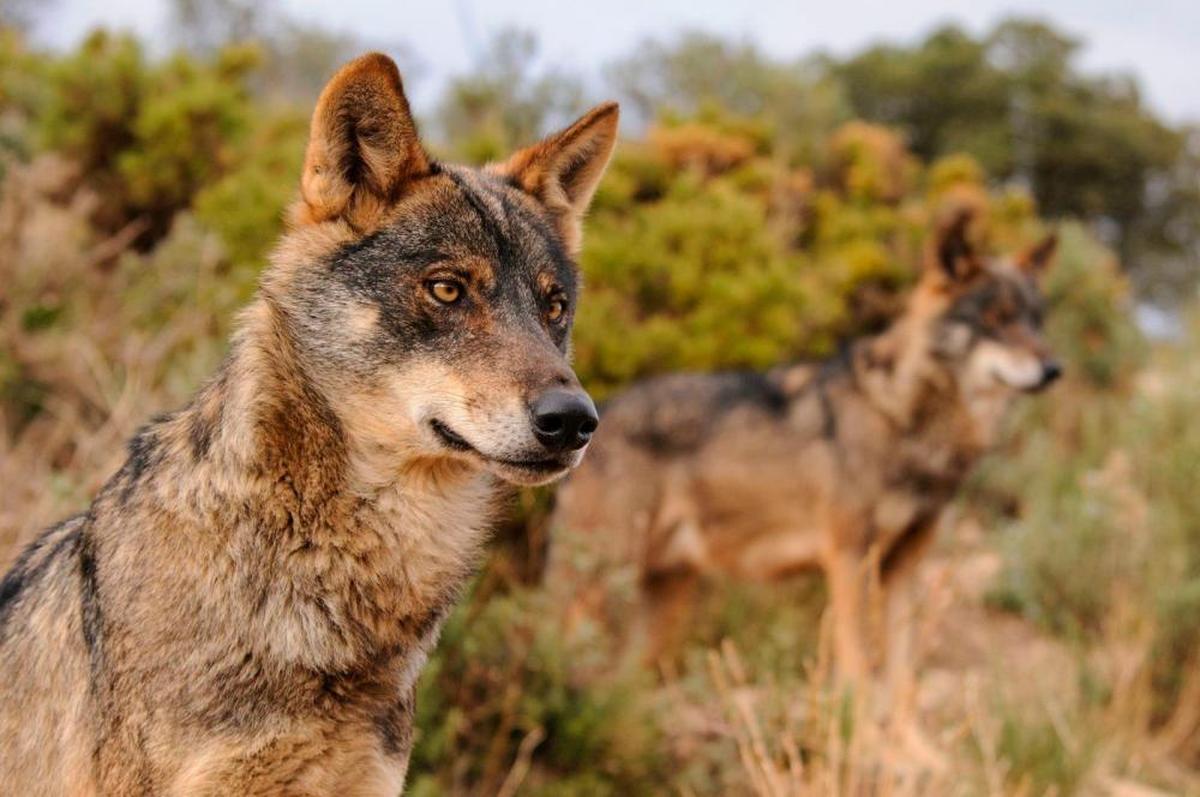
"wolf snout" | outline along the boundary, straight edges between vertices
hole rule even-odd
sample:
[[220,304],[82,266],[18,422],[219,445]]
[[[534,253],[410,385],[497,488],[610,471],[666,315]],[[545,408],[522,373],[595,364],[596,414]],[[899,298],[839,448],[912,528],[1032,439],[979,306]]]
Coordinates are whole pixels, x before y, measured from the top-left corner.
[[539,442],[551,452],[558,453],[577,450],[585,446],[598,426],[599,420],[595,405],[587,394],[581,391],[551,390],[538,397],[531,406],[532,422],[534,433]]
[[1042,363],[1042,371],[1040,383],[1036,386],[1039,390],[1048,387],[1060,378],[1063,373],[1062,365],[1056,360],[1048,360]]

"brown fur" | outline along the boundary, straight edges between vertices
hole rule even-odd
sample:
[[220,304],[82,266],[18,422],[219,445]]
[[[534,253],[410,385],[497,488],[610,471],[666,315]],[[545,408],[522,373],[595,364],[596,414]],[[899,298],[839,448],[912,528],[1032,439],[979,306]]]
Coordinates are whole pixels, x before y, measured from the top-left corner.
[[[479,560],[493,508],[508,483],[545,483],[577,463],[583,451],[545,452],[530,433],[527,402],[547,387],[581,392],[566,360],[569,317],[547,322],[544,307],[551,290],[574,299],[575,268],[554,225],[581,214],[615,142],[616,107],[603,106],[570,129],[574,140],[587,142],[585,184],[564,189],[575,204],[550,206],[517,188],[525,174],[519,167],[499,177],[434,163],[421,149],[395,67],[385,56],[369,54],[337,74],[318,102],[293,227],[279,245],[256,299],[242,315],[227,362],[186,408],[150,423],[130,444],[130,457],[85,513],[45,533],[23,555],[0,587],[0,782],[6,795],[397,795],[403,787],[411,745],[414,683],[455,599]],[[451,308],[432,301],[427,286],[434,279],[456,279],[465,298]],[[560,180],[552,167],[539,169],[540,186]],[[553,137],[534,151],[555,153]]]
[[[969,243],[970,214],[959,214],[932,237],[927,267],[900,317],[881,335],[853,342],[843,356],[827,362],[786,366],[766,374],[675,375],[636,386],[610,403],[588,460],[559,492],[547,585],[569,606],[570,626],[583,617],[606,619],[652,659],[671,648],[703,576],[766,580],[816,568],[827,575],[834,622],[836,663],[849,681],[861,681],[885,664],[894,687],[908,676],[913,572],[932,537],[939,515],[969,470],[991,444],[1000,417],[1017,392],[1041,387],[1057,373],[1039,333],[1040,305],[1030,274],[1043,266],[1053,250],[1052,241],[1010,261],[988,261]],[[628,621],[608,583],[636,583],[638,612]]]

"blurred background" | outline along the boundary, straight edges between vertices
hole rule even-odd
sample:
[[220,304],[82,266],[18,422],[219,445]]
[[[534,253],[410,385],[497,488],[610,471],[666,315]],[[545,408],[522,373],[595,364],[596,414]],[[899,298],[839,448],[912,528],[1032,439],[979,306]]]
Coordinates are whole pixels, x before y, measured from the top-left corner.
[[473,592],[451,621],[422,681],[410,792],[417,795],[800,794],[1200,794],[1200,362],[1196,302],[1200,260],[1200,4],[1114,2],[835,4],[743,2],[403,3],[220,0],[0,1],[0,563],[52,521],[82,508],[124,458],[123,442],[151,415],[180,405],[221,360],[236,309],[249,298],[295,191],[312,102],[336,66],[366,49],[383,49],[399,61],[426,141],[438,156],[476,163],[500,157],[607,97],[623,101],[622,142],[585,228],[586,291],[575,333],[577,372],[598,399],[652,373],[769,365],[834,352],[839,341],[878,330],[895,314],[916,273],[929,218],[949,200],[985,205],[993,247],[1008,252],[1053,225],[1061,234],[1060,260],[1047,278],[1050,337],[1068,365],[1065,383],[1014,412],[1002,443],[953,506],[922,584],[921,721],[947,762],[905,761],[857,731],[829,692],[820,630],[825,588],[816,577],[770,586],[714,585],[677,667],[660,673],[578,666],[604,648],[601,640],[573,650],[556,632],[537,585],[545,555],[546,493],[520,495]]

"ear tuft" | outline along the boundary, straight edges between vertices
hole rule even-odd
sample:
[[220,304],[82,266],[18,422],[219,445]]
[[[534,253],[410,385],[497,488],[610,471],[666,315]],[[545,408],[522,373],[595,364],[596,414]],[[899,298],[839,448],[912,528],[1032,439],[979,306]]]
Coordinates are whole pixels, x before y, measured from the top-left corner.
[[971,239],[971,228],[977,216],[976,210],[968,205],[954,209],[945,221],[939,225],[933,239],[927,259],[943,275],[955,281],[962,281],[970,278],[982,268],[982,261]]
[[573,256],[579,253],[582,219],[593,196],[613,151],[617,137],[619,110],[617,103],[610,102],[595,107],[567,128],[530,147],[518,151],[504,163],[491,167],[491,171],[505,177],[541,202],[553,218],[568,250]]
[[1046,271],[1053,261],[1057,251],[1058,237],[1056,233],[1051,232],[1040,241],[1027,248],[1017,255],[1016,260],[1017,266],[1033,277],[1039,277]]
[[371,52],[347,64],[333,77],[322,92],[314,112],[301,182],[301,193],[304,203],[302,220],[313,223],[342,218],[359,231],[368,231],[398,198],[406,182],[430,172],[430,161],[421,146],[396,64],[386,55]]

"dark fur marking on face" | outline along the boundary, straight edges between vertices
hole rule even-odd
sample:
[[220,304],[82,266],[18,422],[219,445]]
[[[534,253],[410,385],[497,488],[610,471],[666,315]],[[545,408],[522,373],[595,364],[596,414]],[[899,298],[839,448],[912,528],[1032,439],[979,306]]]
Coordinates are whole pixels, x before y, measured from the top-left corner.
[[[386,230],[375,232],[359,240],[342,245],[335,251],[330,260],[331,269],[343,277],[347,285],[357,291],[379,299],[381,289],[385,287],[377,278],[379,274],[374,270],[355,268],[356,258],[360,254],[372,252],[379,247],[385,238]],[[419,269],[449,258],[446,253],[433,249],[420,249],[401,247],[389,253],[396,266],[402,263],[411,268]],[[389,245],[394,247],[394,242],[388,240]]]
[[[379,366],[398,363],[413,355],[434,356],[444,361],[478,358],[494,340],[515,355],[508,373],[522,366],[545,372],[548,360],[531,347],[529,358],[515,357],[524,348],[511,345],[514,340],[544,339],[561,354],[566,351],[577,272],[560,239],[534,202],[498,178],[487,174],[447,169],[429,200],[363,240],[339,248],[326,261],[326,273],[336,284],[321,279],[306,287],[300,300],[293,300],[288,312],[315,330],[324,329],[331,319],[312,315],[313,310],[327,305],[331,290],[342,307],[368,303],[378,308],[377,327],[357,336],[324,336],[327,347],[314,355],[340,364],[342,373],[370,380],[377,376]],[[453,306],[434,306],[423,279],[444,269],[448,279],[458,279],[468,286],[463,301]],[[565,323],[550,323],[546,318],[548,291],[561,290],[569,307]],[[482,270],[491,271],[487,279],[479,278]]]
[[[422,271],[438,263],[452,264],[463,242],[454,235],[443,237],[438,234],[438,219],[433,217],[420,229],[412,229],[413,222],[420,226],[421,219],[408,221],[406,226],[385,228],[362,240],[338,248],[327,262],[329,272],[341,287],[349,291],[357,301],[371,303],[379,308],[378,335],[360,343],[369,349],[358,357],[347,357],[346,366],[352,368],[365,361],[374,364],[392,361],[421,346],[434,347],[445,328],[428,308],[415,281]],[[325,293],[331,286],[314,287],[303,308],[318,306],[327,300]],[[456,225],[455,234],[459,233],[462,225]]]
[[[537,241],[550,261],[551,280],[556,289],[561,290],[567,299],[569,314],[578,294],[578,270],[566,251],[559,235],[543,215],[531,212],[511,195],[512,189],[502,182],[497,182],[492,178],[484,177],[483,190],[497,201],[501,207],[510,236],[518,240],[518,246],[528,249],[528,243],[519,243],[530,236]],[[566,349],[569,324],[549,324],[549,334],[554,343],[561,351]],[[535,302],[540,311],[544,299],[542,293],[547,286],[539,285],[534,288]],[[530,274],[535,280],[544,275]]]
[[[521,227],[533,232],[553,263],[556,278],[563,283],[562,287],[570,293],[574,291],[576,279],[574,265],[566,253],[561,240],[545,219],[521,206],[508,192],[519,189],[508,183],[482,174],[479,186],[473,186],[459,175],[449,175],[478,217],[486,233],[493,239],[502,268],[521,268],[517,252],[528,248],[513,241],[522,232],[516,228]],[[504,218],[498,219],[478,194],[483,193],[499,204]]]
[[499,221],[492,214],[486,204],[476,193],[466,180],[459,175],[452,172],[448,175],[468,204],[472,208],[485,232],[493,242],[502,268],[512,268],[516,265],[513,247],[509,238],[501,228]]
[[995,337],[1006,324],[1021,323],[1040,330],[1043,313],[1043,301],[1030,284],[1023,280],[992,274],[984,282],[960,295],[942,317],[944,321],[961,324],[971,330],[975,337]]
[[487,192],[496,198],[501,205],[511,228],[513,218],[519,219],[521,223],[530,227],[535,231],[548,252],[557,272],[556,276],[560,279],[569,279],[571,283],[561,286],[571,292],[575,290],[575,268],[563,245],[560,237],[554,230],[546,218],[521,208],[505,190],[498,190],[485,182]]

